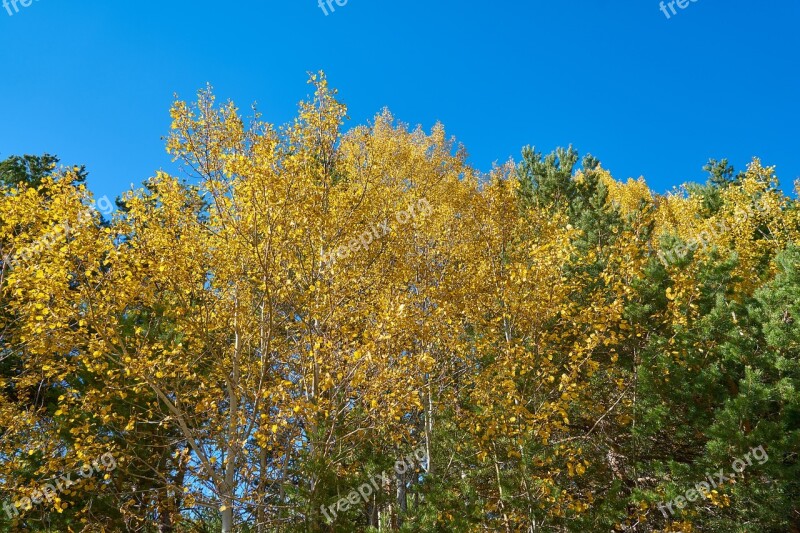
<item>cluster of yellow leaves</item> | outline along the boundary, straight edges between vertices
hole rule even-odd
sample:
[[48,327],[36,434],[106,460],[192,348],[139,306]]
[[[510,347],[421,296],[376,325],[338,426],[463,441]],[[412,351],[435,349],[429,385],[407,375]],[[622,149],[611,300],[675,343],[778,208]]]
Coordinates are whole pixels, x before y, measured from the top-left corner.
[[[163,500],[178,492],[186,505],[206,503],[211,493],[225,522],[252,502],[268,502],[252,511],[266,524],[270,504],[281,507],[273,487],[287,487],[300,475],[311,494],[322,480],[321,465],[340,476],[362,471],[364,447],[390,457],[436,438],[440,423],[463,435],[454,452],[487,467],[481,495],[507,529],[525,523],[526,517],[504,507],[510,496],[557,517],[586,513],[595,498],[591,491],[564,489],[593,468],[578,433],[590,434],[596,427],[575,428],[574,412],[599,424],[608,414],[621,426],[631,423],[629,385],[617,365],[619,341],[643,335],[624,318],[624,308],[646,264],[645,246],[670,233],[688,240],[718,222],[730,231],[713,233],[697,260],[716,246],[737,253],[744,287],[761,259],[796,238],[797,224],[784,223],[782,197],[769,188],[773,173],[755,161],[741,185],[727,190],[723,210],[710,220],[700,218],[700,199],[676,195],[656,199],[642,181],[616,182],[600,168],[611,206],[633,220],[610,251],[597,248],[581,255],[575,244],[580,235],[564,214],[520,206],[513,165],[499,166],[483,181],[466,163],[466,154],[438,125],[429,133],[400,124],[385,110],[370,124],[342,133],[347,111],[323,77],[313,77],[314,98],[301,104],[295,123],[277,129],[255,116],[248,125],[233,104],[217,106],[210,90],[202,91],[196,104],[175,103],[167,149],[192,174],[189,184],[162,171],[122,198],[125,208],[108,226],[80,215],[91,198],[66,175],[49,180],[41,188],[0,190],[0,244],[14,254],[53,233],[52,245],[36,247],[36,259],[18,262],[3,277],[2,303],[15,320],[10,334],[21,357],[17,374],[9,378],[21,393],[13,402],[3,395],[0,414],[3,483],[11,489],[35,461],[37,476],[71,470],[87,458],[117,448],[131,471],[153,465],[167,473],[156,484],[149,511],[178,513]],[[689,322],[697,293],[693,266],[672,272],[673,285],[667,294],[674,324]],[[620,406],[594,402],[588,384],[599,371],[612,383]],[[371,233],[369,244],[330,265],[322,264],[325,254]],[[423,199],[433,207],[399,227],[394,217]],[[581,270],[602,259],[606,267],[595,276]],[[371,231],[388,221],[395,225],[379,238]],[[425,467],[430,474],[449,465],[429,460]],[[133,518],[142,511],[127,503],[121,509]],[[756,241],[765,227],[771,239]],[[41,397],[42,391],[58,391],[54,398]]]

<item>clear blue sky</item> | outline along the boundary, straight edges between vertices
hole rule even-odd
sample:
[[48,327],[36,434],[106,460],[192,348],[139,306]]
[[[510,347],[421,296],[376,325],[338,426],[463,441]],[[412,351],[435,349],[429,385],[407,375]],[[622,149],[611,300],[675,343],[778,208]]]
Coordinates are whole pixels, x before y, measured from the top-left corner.
[[473,164],[483,170],[519,154],[523,145],[532,144],[547,151],[569,143],[600,158],[618,179],[643,175],[654,189],[664,191],[687,180],[705,180],[701,167],[709,157],[729,157],[739,169],[755,155],[776,166],[786,190],[800,174],[800,64],[800,3],[796,0],[696,0],[668,20],[655,0],[524,0],[481,2],[470,0],[353,0],[326,16],[314,0],[140,1],[37,0],[10,16],[0,7],[0,156],[48,151],[59,155],[64,163],[85,163],[90,171],[89,185],[96,193],[114,196],[152,175],[158,168],[172,169],[160,138],[167,133],[172,94],[190,98],[209,81],[221,99],[232,99],[244,110],[255,100],[268,121],[282,123],[293,117],[297,102],[309,93],[305,72],[323,69],[350,109],[351,125],[364,122],[387,105],[400,120],[428,128],[438,120],[467,147]]

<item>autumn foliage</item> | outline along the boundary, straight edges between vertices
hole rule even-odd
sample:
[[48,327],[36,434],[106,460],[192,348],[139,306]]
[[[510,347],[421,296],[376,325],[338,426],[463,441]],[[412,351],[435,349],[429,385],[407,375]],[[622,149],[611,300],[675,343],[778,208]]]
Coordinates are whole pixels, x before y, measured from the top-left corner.
[[[181,178],[161,172],[119,198],[117,214],[107,220],[87,207],[93,202],[80,169],[54,168],[36,181],[0,180],[0,498],[14,504],[49,478],[78,470],[93,458],[112,452],[119,466],[107,476],[94,477],[18,513],[0,512],[0,526],[9,531],[287,531],[800,531],[800,266],[798,202],[781,191],[773,169],[755,160],[739,175],[723,161],[709,164],[710,182],[659,196],[640,181],[617,182],[596,159],[565,148],[547,156],[526,148],[519,163],[507,162],[485,176],[469,166],[466,153],[438,124],[429,133],[406,127],[385,110],[366,125],[344,130],[347,110],[321,75],[316,75],[314,97],[300,105],[297,120],[280,128],[243,115],[231,104],[218,105],[208,89],[193,103],[175,102],[167,148],[185,172]],[[669,517],[658,508],[751,448],[761,444],[771,459]],[[322,510],[422,445],[428,458],[326,524]]]

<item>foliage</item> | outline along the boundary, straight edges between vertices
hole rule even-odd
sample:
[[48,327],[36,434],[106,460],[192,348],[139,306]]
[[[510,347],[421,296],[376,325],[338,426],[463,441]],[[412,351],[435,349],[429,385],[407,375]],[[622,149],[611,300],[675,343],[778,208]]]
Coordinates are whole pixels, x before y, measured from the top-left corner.
[[[218,105],[210,88],[200,91],[196,102],[175,101],[167,149],[187,171],[183,178],[160,172],[118,200],[119,212],[108,222],[92,211],[83,168],[56,168],[53,156],[13,158],[0,166],[0,358],[0,485],[7,501],[22,500],[51,478],[76,471],[103,454],[112,453],[118,465],[26,510],[0,514],[0,526],[9,531],[545,531],[799,531],[798,452],[800,448],[800,265],[798,204],[781,192],[773,170],[756,160],[739,175],[725,161],[709,163],[710,181],[665,196],[651,192],[643,181],[618,182],[596,159],[567,147],[546,156],[526,147],[519,164],[508,163],[483,176],[468,165],[466,153],[438,124],[429,132],[409,128],[384,110],[366,125],[344,130],[348,111],[321,73],[310,78],[315,93],[282,128],[241,114],[232,103]],[[750,466],[741,477],[669,516],[659,508],[758,445],[770,460]],[[337,510],[336,502],[372,479],[381,479],[370,493]],[[402,473],[395,463],[421,446],[427,455]]]

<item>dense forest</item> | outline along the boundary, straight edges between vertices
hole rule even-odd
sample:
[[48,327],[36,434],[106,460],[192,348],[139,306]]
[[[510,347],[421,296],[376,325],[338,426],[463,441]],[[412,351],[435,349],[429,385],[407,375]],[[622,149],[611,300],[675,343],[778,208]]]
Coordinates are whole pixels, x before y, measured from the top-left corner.
[[346,127],[347,109],[321,73],[310,78],[314,92],[289,125],[273,126],[202,89],[195,102],[175,101],[166,149],[176,160],[176,176],[161,171],[118,198],[113,213],[89,192],[86,167],[62,165],[55,155],[19,155],[0,164],[0,531],[71,532],[489,532],[800,532],[800,203],[782,189],[774,170],[755,158],[746,169],[733,169],[725,159],[708,161],[708,180],[659,195],[640,180],[616,181],[597,159],[568,147],[545,155],[531,147],[487,174],[470,167],[466,150],[437,125],[430,132],[404,125],[385,110],[364,126]]

